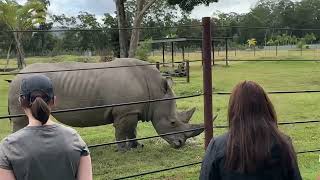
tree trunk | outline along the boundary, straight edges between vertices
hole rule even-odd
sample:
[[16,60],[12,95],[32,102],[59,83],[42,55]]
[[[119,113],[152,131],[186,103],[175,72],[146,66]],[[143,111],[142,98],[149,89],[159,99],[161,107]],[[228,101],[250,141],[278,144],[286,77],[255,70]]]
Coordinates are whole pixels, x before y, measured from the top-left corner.
[[139,15],[143,8],[143,6],[145,2],[145,0],[137,0],[136,3],[136,13],[134,18],[133,27],[131,36],[129,52],[129,57],[132,58],[135,56],[135,52],[138,46],[139,39],[140,29],[138,29],[141,23],[143,18],[139,18]]
[[140,26],[143,19],[143,17],[146,12],[156,0],[149,0],[146,4],[146,1],[144,0],[137,0],[136,3],[136,13],[134,18],[132,34],[131,35],[130,46],[129,53],[129,57],[134,57],[138,46],[140,29],[138,29]]
[[7,60],[6,65],[4,69],[4,72],[6,70],[9,64],[10,57],[12,45],[13,41],[11,41],[8,49],[7,56]]
[[21,69],[22,69],[27,66],[26,65],[24,58],[25,54],[24,53],[23,46],[21,42],[22,36],[22,34],[18,32],[14,32],[14,36],[16,43],[17,56],[17,60],[18,68]]
[[125,10],[124,4],[125,0],[115,0],[116,4],[118,20],[119,35],[120,53],[120,57],[128,57],[128,35],[127,30],[123,29],[126,28],[128,23],[127,22]]

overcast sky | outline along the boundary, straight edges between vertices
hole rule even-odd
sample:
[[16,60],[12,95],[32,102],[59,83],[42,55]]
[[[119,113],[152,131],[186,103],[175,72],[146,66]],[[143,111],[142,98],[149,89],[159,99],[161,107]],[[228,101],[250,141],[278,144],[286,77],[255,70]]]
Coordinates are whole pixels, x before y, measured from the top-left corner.
[[[103,16],[104,13],[114,13],[115,9],[115,5],[114,0],[50,0],[49,13],[57,14],[76,15],[81,11],[86,11],[95,14],[98,18]],[[252,7],[256,4],[257,0],[219,0],[219,3],[211,3],[210,6],[199,6],[195,8],[192,12],[192,17],[196,18],[200,18],[204,16],[211,16],[218,11],[223,12],[232,12],[245,13],[249,11],[251,7]],[[27,0],[17,0],[21,3],[23,3]]]

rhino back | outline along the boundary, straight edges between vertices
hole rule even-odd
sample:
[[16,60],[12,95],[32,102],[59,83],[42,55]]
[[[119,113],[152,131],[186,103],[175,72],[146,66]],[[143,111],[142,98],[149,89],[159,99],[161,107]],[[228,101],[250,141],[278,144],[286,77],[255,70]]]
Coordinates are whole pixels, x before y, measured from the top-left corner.
[[[148,100],[148,91],[147,89],[150,85],[154,89],[161,85],[161,77],[159,73],[154,67],[148,66],[138,66],[134,67],[111,68],[91,70],[71,71],[45,73],[52,81],[54,85],[55,93],[57,100],[54,110],[96,106],[108,104],[126,103],[132,101]],[[103,108],[99,109],[73,112],[60,113],[54,115],[59,121],[72,126],[84,127],[89,126],[94,126],[112,123],[115,115],[120,115],[124,113],[138,113],[142,115],[145,110],[145,104],[138,104],[140,105],[121,106],[113,108]],[[45,64],[34,64],[27,67],[21,72],[46,71],[72,69],[95,68],[142,65],[146,63],[133,59],[118,59],[109,63],[67,63]],[[12,83],[10,91],[10,96],[17,96],[21,80],[25,75],[18,75]],[[10,105],[10,109],[17,109],[18,105],[13,101]],[[162,94],[152,92],[161,98]],[[145,79],[146,75],[149,80]]]

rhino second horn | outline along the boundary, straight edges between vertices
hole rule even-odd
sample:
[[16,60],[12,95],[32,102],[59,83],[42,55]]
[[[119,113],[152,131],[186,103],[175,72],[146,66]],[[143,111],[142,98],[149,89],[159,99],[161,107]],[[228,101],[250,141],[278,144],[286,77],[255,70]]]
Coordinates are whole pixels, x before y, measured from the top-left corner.
[[181,121],[185,123],[189,123],[189,122],[193,115],[196,109],[195,107],[187,111],[178,112],[177,114],[179,119],[181,119]]

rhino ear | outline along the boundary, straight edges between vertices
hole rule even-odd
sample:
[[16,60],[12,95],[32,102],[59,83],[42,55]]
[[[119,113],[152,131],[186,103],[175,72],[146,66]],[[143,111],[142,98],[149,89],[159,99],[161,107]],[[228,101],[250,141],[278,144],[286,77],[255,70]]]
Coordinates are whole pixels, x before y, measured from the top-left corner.
[[173,85],[173,81],[171,77],[167,77],[162,79],[162,83],[161,87],[164,93],[167,94],[169,92],[171,92],[171,89]]
[[195,107],[191,109],[190,110],[181,112],[177,112],[177,115],[179,119],[181,119],[182,122],[187,123],[189,122],[196,109]]

